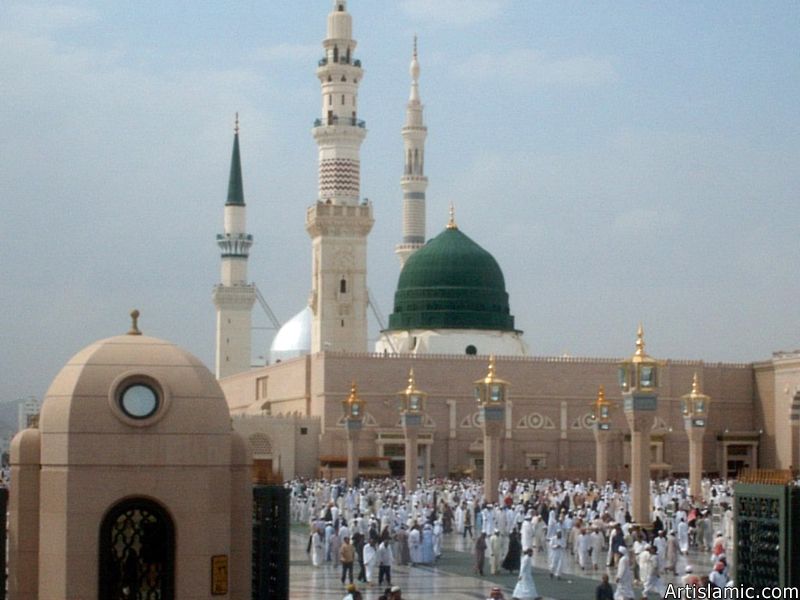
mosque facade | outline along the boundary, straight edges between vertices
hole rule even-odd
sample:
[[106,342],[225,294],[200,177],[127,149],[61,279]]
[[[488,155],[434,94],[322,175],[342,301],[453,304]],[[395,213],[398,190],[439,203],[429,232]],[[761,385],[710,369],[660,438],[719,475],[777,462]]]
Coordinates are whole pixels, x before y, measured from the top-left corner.
[[[236,426],[264,449],[260,465],[288,477],[328,475],[346,457],[346,434],[342,405],[355,381],[366,409],[357,452],[375,473],[403,474],[405,444],[397,397],[413,367],[418,387],[429,395],[418,443],[420,475],[442,476],[481,472],[483,452],[482,422],[473,395],[473,382],[484,375],[490,354],[496,356],[498,374],[511,384],[501,449],[501,473],[516,476],[592,477],[594,470],[593,406],[601,385],[611,402],[609,477],[628,478],[631,438],[622,408],[617,358],[533,357],[521,331],[516,328],[502,270],[490,252],[458,228],[453,212],[446,228],[426,243],[425,121],[419,83],[421,69],[415,41],[410,69],[411,87],[402,132],[404,164],[399,165],[403,210],[402,235],[395,249],[401,268],[391,316],[374,349],[367,346],[367,238],[374,222],[371,203],[360,198],[360,146],[368,132],[358,110],[358,90],[364,74],[345,0],[336,0],[328,17],[324,53],[315,72],[321,84],[321,111],[312,132],[319,149],[318,198],[306,211],[305,227],[313,244],[309,303],[280,329],[273,341],[268,365],[250,369],[250,316],[254,296],[246,277],[247,256],[253,237],[246,233],[237,130],[225,216],[225,233],[217,237],[222,251],[222,281],[213,294],[217,312],[217,372]],[[650,464],[653,474],[686,474],[690,466],[681,397],[691,390],[694,376],[711,401],[702,453],[705,469],[709,474],[730,475],[745,467],[786,468],[800,465],[800,351],[753,363],[729,364],[667,359],[661,363],[657,405],[651,425]]]

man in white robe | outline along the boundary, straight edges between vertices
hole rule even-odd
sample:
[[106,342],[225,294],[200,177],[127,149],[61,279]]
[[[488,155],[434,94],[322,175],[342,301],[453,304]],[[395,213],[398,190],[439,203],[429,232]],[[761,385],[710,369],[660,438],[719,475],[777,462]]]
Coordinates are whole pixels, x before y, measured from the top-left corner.
[[633,579],[633,573],[630,565],[630,561],[626,547],[620,547],[619,552],[621,556],[618,564],[616,578],[617,588],[614,596],[615,600],[634,600]]
[[368,544],[364,546],[363,553],[366,581],[367,585],[371,585],[374,581],[374,571],[377,564],[377,549],[375,544],[375,540],[371,540]]

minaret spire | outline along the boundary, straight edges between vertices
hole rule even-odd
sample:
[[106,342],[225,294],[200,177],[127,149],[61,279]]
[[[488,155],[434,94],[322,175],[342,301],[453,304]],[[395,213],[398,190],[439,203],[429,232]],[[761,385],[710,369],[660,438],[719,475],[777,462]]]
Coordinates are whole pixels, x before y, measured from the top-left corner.
[[234,138],[230,170],[228,192],[226,205],[245,205],[244,198],[242,173],[239,143],[239,116],[237,111],[235,119]]
[[214,289],[212,297],[217,312],[216,343],[216,377],[221,378],[248,370],[251,363],[251,312],[255,299],[255,286],[247,282],[247,261],[254,237],[246,232],[246,206],[244,200],[243,183],[239,142],[239,116],[236,112],[227,199],[224,208],[224,233],[217,235],[217,243],[221,251],[221,282]]
[[358,88],[364,74],[360,60],[354,58],[356,43],[352,31],[352,19],[344,0],[336,0],[327,18],[327,33],[323,43],[324,55],[319,61],[316,73],[321,85],[321,114],[314,124],[313,134],[319,150],[319,185],[317,202],[308,209],[306,215],[306,229],[312,239],[312,287],[309,302],[312,313],[312,354],[329,350],[364,352],[367,348],[367,323],[366,248],[367,236],[374,222],[371,203],[360,198],[360,147],[367,133],[364,121],[357,118]]
[[411,78],[411,88],[406,110],[406,120],[402,132],[404,147],[404,172],[400,182],[403,193],[403,235],[402,242],[396,246],[395,252],[403,265],[410,255],[425,243],[426,232],[425,197],[428,181],[424,173],[424,146],[427,135],[427,128],[424,123],[423,114],[423,105],[420,98],[419,89],[420,66],[418,58],[418,40],[415,34],[409,71]]

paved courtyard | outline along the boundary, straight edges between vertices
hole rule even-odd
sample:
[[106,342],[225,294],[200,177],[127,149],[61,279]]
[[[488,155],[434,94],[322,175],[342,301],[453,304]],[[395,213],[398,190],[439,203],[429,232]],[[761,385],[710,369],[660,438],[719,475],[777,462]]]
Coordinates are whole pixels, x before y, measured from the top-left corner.
[[[508,600],[518,577],[513,574],[479,577],[475,576],[472,569],[471,540],[464,540],[455,534],[448,534],[444,540],[442,557],[435,566],[392,567],[392,584],[400,586],[405,600],[432,599],[486,599],[492,586],[500,586]],[[346,593],[340,581],[340,571],[331,564],[316,568],[312,566],[306,550],[308,538],[303,527],[293,527],[291,545],[290,599],[341,599]],[[535,556],[534,576],[539,593],[547,600],[593,600],[595,589],[605,569],[593,573],[581,572],[571,556],[565,556],[562,580],[551,580],[548,573],[546,555]],[[681,575],[687,563],[693,565],[697,574],[707,574],[711,569],[710,557],[705,554],[692,553],[687,557],[680,557],[677,570]],[[365,600],[376,600],[384,589],[377,586],[369,588],[359,585]],[[488,573],[488,559],[484,570]],[[609,576],[613,584],[613,572]]]

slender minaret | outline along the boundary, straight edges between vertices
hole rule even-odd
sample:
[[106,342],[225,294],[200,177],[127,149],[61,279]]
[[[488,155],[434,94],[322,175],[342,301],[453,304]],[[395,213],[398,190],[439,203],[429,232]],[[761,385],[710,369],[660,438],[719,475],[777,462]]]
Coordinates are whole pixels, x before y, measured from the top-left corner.
[[307,210],[306,229],[312,239],[312,287],[309,302],[313,315],[311,353],[328,350],[367,351],[367,316],[368,294],[366,283],[366,241],[373,224],[372,207],[367,201],[360,202],[360,170],[359,151],[366,134],[365,122],[357,118],[357,92],[363,73],[360,61],[353,58],[356,42],[352,37],[352,17],[346,10],[346,0],[336,0],[327,19],[327,36],[323,43],[325,55],[319,62],[317,74],[321,84],[322,107],[321,116],[315,123],[313,134],[319,148],[319,194],[317,202]]
[[418,85],[420,70],[417,53],[417,39],[415,35],[410,72],[412,80],[409,100],[407,104],[406,119],[402,132],[404,144],[404,172],[400,182],[403,192],[403,234],[402,243],[396,245],[395,251],[399,258],[402,266],[413,252],[424,245],[426,232],[425,196],[428,180],[424,173],[424,146],[427,135],[427,128],[424,124],[423,115],[423,105],[420,100]]
[[217,311],[216,344],[216,375],[218,379],[249,370],[251,357],[251,314],[256,295],[254,285],[247,283],[247,263],[249,250],[254,238],[246,232],[246,207],[244,199],[239,143],[239,121],[237,112],[227,199],[224,210],[224,234],[217,234],[217,243],[221,250],[221,283],[214,288],[212,297]]

